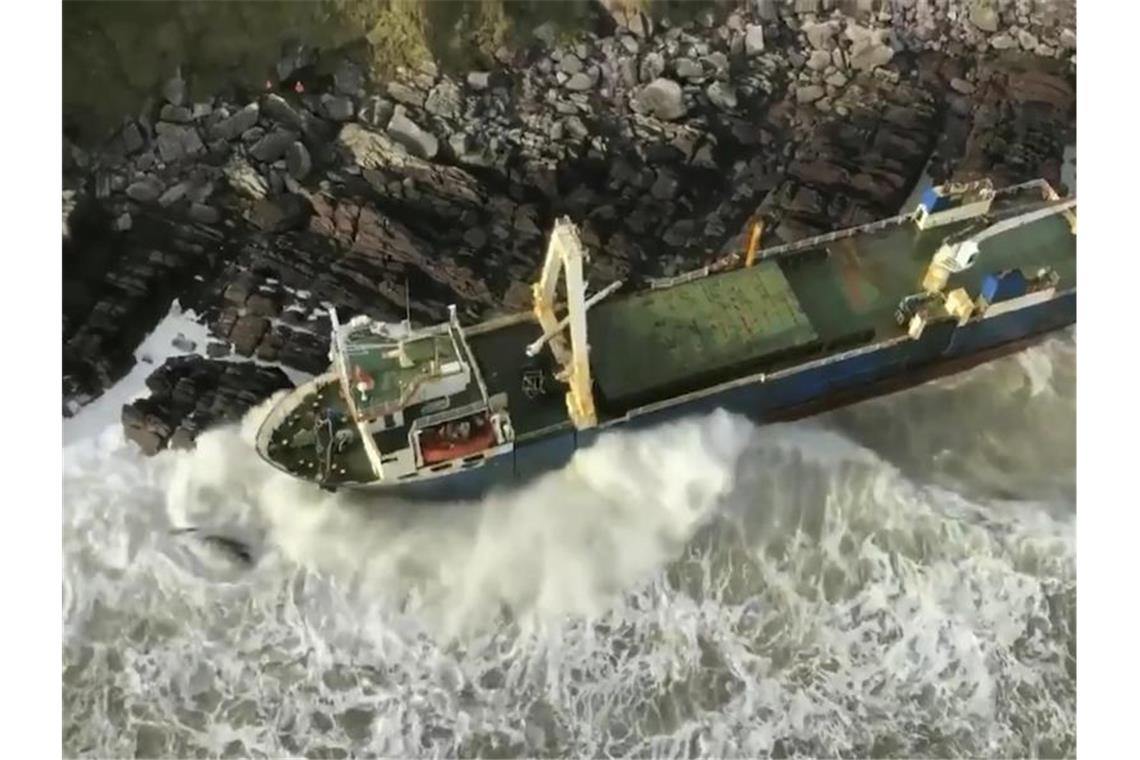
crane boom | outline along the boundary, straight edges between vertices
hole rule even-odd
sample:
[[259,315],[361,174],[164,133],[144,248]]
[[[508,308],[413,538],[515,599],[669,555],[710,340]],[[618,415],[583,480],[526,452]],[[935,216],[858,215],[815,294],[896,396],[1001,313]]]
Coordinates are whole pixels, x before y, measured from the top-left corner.
[[[585,296],[582,266],[585,253],[576,227],[567,216],[556,221],[550,240],[540,279],[531,287],[535,314],[543,331],[543,337],[562,368],[558,375],[568,383],[569,391],[566,396],[568,412],[573,423],[580,430],[596,426],[597,420],[593,397],[588,345]],[[568,314],[564,321],[568,323],[570,338],[569,349],[562,334],[561,324],[554,314],[554,299],[559,279],[565,278]]]

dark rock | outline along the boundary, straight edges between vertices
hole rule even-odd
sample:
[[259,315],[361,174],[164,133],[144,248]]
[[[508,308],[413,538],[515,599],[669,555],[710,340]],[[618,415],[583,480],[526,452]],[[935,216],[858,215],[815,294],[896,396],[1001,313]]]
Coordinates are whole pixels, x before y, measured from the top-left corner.
[[211,358],[219,358],[227,356],[231,353],[231,349],[230,345],[226,343],[213,341],[207,344],[206,351],[207,356]]
[[705,73],[703,68],[699,63],[688,58],[680,58],[674,62],[674,69],[678,77],[684,79],[693,80],[703,78]]
[[403,107],[397,107],[387,126],[388,133],[395,140],[406,148],[413,155],[421,158],[430,159],[434,157],[438,151],[438,139],[421,128],[406,116]]
[[755,11],[758,18],[765,21],[774,22],[779,20],[779,13],[778,8],[779,0],[755,0]]
[[272,196],[279,196],[283,194],[287,191],[287,186],[286,179],[289,177],[283,171],[279,171],[276,167],[268,169],[268,174],[269,194]]
[[172,341],[171,345],[178,350],[184,353],[191,353],[195,351],[198,345],[193,341],[189,339],[182,333],[178,333],[176,337]]
[[[165,448],[191,448],[198,433],[220,424],[238,422],[253,407],[279,391],[293,387],[287,376],[278,368],[269,368],[246,362],[231,362],[194,355],[171,357],[146,379],[150,395],[122,407],[121,419],[126,437],[136,443],[149,456]],[[214,357],[230,353],[224,344],[210,343],[206,351]]]
[[271,232],[280,232],[303,227],[308,220],[312,213],[312,207],[308,200],[302,196],[290,193],[286,193],[274,199],[264,198],[256,203],[251,213],[251,221],[257,226],[263,230]]
[[167,104],[162,107],[159,118],[164,121],[173,123],[186,124],[192,122],[192,111],[186,107]]
[[184,426],[179,426],[174,432],[170,438],[168,443],[168,447],[173,450],[192,450],[197,432],[196,427]]
[[299,113],[281,96],[271,93],[263,97],[260,109],[262,114],[285,128],[292,130],[300,130],[302,126],[302,119]]
[[169,163],[178,161],[187,156],[194,156],[205,151],[205,147],[200,138],[197,131],[193,126],[185,125],[175,125],[160,121],[156,126],[157,137],[156,144],[160,156],[163,161]]
[[254,159],[267,163],[274,161],[282,157],[292,144],[296,141],[297,137],[295,133],[284,131],[274,131],[267,134],[259,140],[249,149],[249,153]]
[[260,115],[260,108],[257,102],[251,102],[237,112],[217,123],[210,131],[211,138],[216,139],[233,140],[249,129],[256,125]]
[[573,75],[583,71],[584,67],[583,61],[571,52],[562,56],[558,64],[558,69],[568,75]]
[[314,65],[316,61],[315,51],[298,41],[293,40],[283,43],[281,56],[276,64],[276,72],[279,82],[288,80],[305,68]]
[[238,310],[232,307],[227,307],[221,311],[215,320],[209,326],[210,333],[217,337],[222,338],[228,338],[232,331],[236,323],[239,316]]
[[281,315],[281,320],[286,324],[297,326],[303,324],[305,317],[305,313],[300,310],[291,308],[284,311]]
[[578,72],[568,79],[564,86],[571,91],[579,92],[588,90],[593,87],[593,81],[589,74],[582,72]]
[[641,63],[639,72],[641,81],[647,83],[657,79],[664,73],[666,65],[665,59],[660,53],[654,52],[650,52],[645,55]]
[[446,118],[456,118],[460,115],[462,108],[462,101],[458,87],[449,80],[443,80],[433,88],[425,101],[424,108],[427,112]]
[[353,117],[355,110],[353,100],[347,96],[341,95],[332,95],[326,94],[321,97],[321,111],[328,118],[334,121],[339,122],[348,121]]
[[250,287],[247,282],[239,280],[231,283],[224,290],[222,296],[224,300],[238,306],[243,306],[250,295]]
[[683,219],[677,221],[670,226],[665,232],[662,239],[667,244],[674,247],[680,247],[686,245],[695,231],[695,226],[692,220]]
[[257,347],[256,355],[259,360],[267,362],[273,362],[277,360],[281,344],[281,339],[278,333],[268,332]]
[[634,59],[630,58],[621,60],[618,65],[618,74],[621,85],[626,88],[632,88],[636,86],[638,82],[637,65]]
[[570,116],[562,122],[565,133],[576,140],[582,140],[589,136],[589,131],[584,122],[578,116]]
[[163,96],[169,103],[175,106],[182,106],[185,101],[186,95],[186,84],[179,72],[174,77],[168,80],[163,86]]
[[290,175],[297,181],[303,181],[312,169],[312,162],[308,151],[302,142],[294,142],[288,149],[286,153],[286,159],[287,169]]
[[254,145],[267,134],[267,130],[259,125],[255,125],[241,134],[240,138],[242,143],[248,146]]
[[686,111],[683,100],[682,90],[679,84],[672,80],[663,78],[658,78],[643,88],[637,97],[639,105],[643,112],[649,113],[663,120],[668,121],[677,119],[684,115]]
[[213,194],[216,188],[214,181],[205,180],[199,176],[190,181],[187,193],[187,198],[195,203],[203,203]]
[[356,97],[360,96],[364,92],[365,80],[364,73],[360,67],[351,61],[343,60],[338,65],[334,73],[334,90],[339,94]]
[[163,185],[159,180],[153,177],[144,177],[144,178],[129,185],[125,191],[127,196],[136,201],[142,203],[150,203],[156,201],[163,191]]
[[320,374],[329,368],[328,352],[329,348],[328,339],[308,332],[294,330],[279,326],[275,332],[279,333],[280,339],[278,354],[278,362],[312,374]]
[[202,203],[192,203],[188,212],[190,218],[195,221],[204,224],[216,224],[220,219],[220,213],[216,208]]
[[387,86],[387,92],[388,96],[399,103],[420,108],[424,106],[425,97],[423,92],[420,91],[399,82],[390,82]]
[[552,21],[547,21],[532,29],[532,35],[544,43],[549,48],[553,48],[557,42],[558,28],[556,24]]
[[144,147],[145,141],[137,123],[131,120],[122,130],[120,134],[121,143],[125,153],[130,154],[137,152]]
[[189,184],[184,181],[171,186],[159,197],[158,202],[160,206],[165,207],[171,206],[184,198]]
[[650,190],[650,194],[655,198],[662,200],[670,199],[676,195],[678,188],[678,183],[676,178],[666,171],[658,172],[657,179]]
[[269,326],[268,320],[260,316],[248,314],[238,318],[229,337],[234,347],[235,352],[243,356],[251,356],[264,335]]
[[264,293],[254,293],[247,298],[245,305],[248,313],[259,316],[274,317],[279,313],[280,309],[279,305],[275,299]]
[[471,228],[465,232],[463,238],[465,243],[478,250],[487,244],[487,235],[481,228]]
[[712,104],[722,110],[729,111],[734,110],[737,106],[737,99],[735,88],[729,83],[717,81],[710,84],[706,90],[706,94]]
[[165,437],[160,433],[148,427],[138,426],[139,427],[127,426],[124,420],[124,428],[127,439],[133,441],[142,451],[147,456],[154,456],[165,447]]
[[359,114],[360,121],[371,126],[384,128],[388,123],[394,114],[394,105],[389,101],[377,96],[370,96],[361,107]]

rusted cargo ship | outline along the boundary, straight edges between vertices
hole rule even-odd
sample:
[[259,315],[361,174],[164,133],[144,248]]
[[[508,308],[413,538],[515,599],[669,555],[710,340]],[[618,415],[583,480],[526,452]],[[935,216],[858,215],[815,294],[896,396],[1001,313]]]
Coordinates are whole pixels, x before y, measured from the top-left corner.
[[534,311],[465,327],[453,313],[448,322],[422,329],[378,324],[360,316],[342,325],[335,318],[330,370],[288,394],[272,410],[258,432],[257,451],[274,467],[324,487],[382,489],[400,497],[450,499],[477,496],[496,485],[518,483],[565,464],[575,452],[616,426],[644,426],[721,407],[763,422],[792,419],[955,372],[1014,350],[1076,320],[1076,200],[1060,198],[1044,180],[997,190],[987,181],[929,189],[913,213],[768,249],[758,247],[760,229],[754,229],[749,250],[629,295],[615,282],[587,298],[582,271],[586,254],[571,220],[559,220],[552,231],[543,270],[533,289]]

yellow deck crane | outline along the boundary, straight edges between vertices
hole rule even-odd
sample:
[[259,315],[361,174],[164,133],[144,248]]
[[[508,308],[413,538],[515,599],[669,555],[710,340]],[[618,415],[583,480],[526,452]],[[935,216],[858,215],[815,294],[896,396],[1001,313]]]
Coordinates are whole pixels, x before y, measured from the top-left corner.
[[[570,385],[566,399],[569,416],[577,429],[585,429],[595,426],[597,419],[592,390],[586,312],[593,305],[618,289],[623,282],[616,281],[586,300],[582,261],[587,258],[576,227],[567,217],[561,217],[554,225],[540,278],[532,287],[534,313],[543,329],[543,335],[527,347],[526,354],[534,357],[547,342],[560,368],[556,378]],[[555,314],[554,303],[558,282],[565,273],[567,316],[560,321]],[[566,345],[563,331],[568,325],[570,334],[570,346]]]

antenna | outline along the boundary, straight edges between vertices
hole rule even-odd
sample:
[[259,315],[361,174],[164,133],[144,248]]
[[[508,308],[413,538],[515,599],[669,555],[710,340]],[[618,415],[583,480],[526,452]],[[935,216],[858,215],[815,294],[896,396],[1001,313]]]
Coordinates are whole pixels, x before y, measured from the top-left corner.
[[405,295],[406,317],[406,322],[410,330],[411,325],[410,316],[410,290],[409,279],[406,275],[405,282]]

